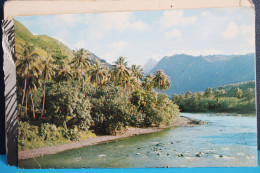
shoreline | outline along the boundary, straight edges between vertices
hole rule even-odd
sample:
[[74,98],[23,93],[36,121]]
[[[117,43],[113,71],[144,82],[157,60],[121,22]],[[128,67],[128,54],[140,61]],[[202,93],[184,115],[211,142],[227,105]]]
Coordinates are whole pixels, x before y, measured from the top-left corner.
[[164,125],[160,127],[137,128],[135,128],[131,127],[126,129],[126,131],[119,135],[115,136],[107,135],[101,136],[97,136],[93,138],[89,138],[85,140],[74,142],[70,142],[70,143],[52,146],[41,148],[22,151],[18,151],[18,160],[22,160],[32,158],[41,157],[45,155],[54,154],[56,154],[64,151],[83,147],[88,146],[109,142],[119,139],[133,136],[146,134],[158,132],[164,129],[172,127],[189,127],[193,126],[206,124],[206,122],[200,120],[189,118],[183,116],[179,116],[174,119],[172,123],[168,126]]

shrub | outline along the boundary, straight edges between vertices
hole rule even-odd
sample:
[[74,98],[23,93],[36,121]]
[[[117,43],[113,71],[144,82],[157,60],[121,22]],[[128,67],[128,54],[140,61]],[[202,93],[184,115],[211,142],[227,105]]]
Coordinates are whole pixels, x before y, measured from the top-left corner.
[[107,134],[115,134],[121,131],[123,127],[125,127],[128,125],[137,125],[139,120],[143,116],[140,114],[135,106],[130,103],[128,94],[119,86],[107,85],[109,86],[103,86],[97,89],[96,93],[93,96],[91,101],[93,105],[91,112],[92,118],[93,118],[96,131]]
[[179,111],[178,106],[171,101],[167,95],[163,94],[158,94],[157,92],[153,91],[135,90],[137,91],[132,92],[130,100],[132,104],[134,104],[138,109],[144,116],[143,120],[141,121],[143,126],[158,126],[163,123],[165,123],[169,124],[173,117],[179,113]]
[[49,116],[51,122],[55,122],[58,126],[63,124],[64,128],[67,128],[67,122],[70,116],[73,119],[69,120],[71,121],[68,125],[72,128],[71,124],[74,123],[79,127],[77,128],[84,130],[88,130],[92,123],[92,119],[90,113],[91,108],[92,106],[90,102],[90,100],[81,90],[78,86],[77,84],[66,82],[61,82],[63,83],[54,84],[47,94],[46,99],[49,102],[46,102],[46,109]]

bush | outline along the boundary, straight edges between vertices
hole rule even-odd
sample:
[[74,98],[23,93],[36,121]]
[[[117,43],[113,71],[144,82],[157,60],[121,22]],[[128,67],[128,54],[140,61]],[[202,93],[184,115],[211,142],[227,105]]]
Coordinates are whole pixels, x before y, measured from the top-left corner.
[[92,106],[90,102],[90,100],[81,90],[78,86],[78,84],[71,83],[67,82],[61,82],[63,83],[53,84],[53,85],[46,96],[46,100],[48,100],[48,102],[46,102],[46,106],[47,114],[49,115],[50,119],[51,122],[55,122],[58,126],[63,124],[64,128],[67,128],[67,123],[70,116],[70,120],[68,124],[70,127],[68,128],[72,128],[72,124],[76,124],[79,129],[84,130],[88,130],[92,123],[93,122],[91,117],[90,112]]
[[30,143],[32,143],[38,140],[40,140],[39,133],[39,128],[40,127],[31,125],[27,122],[24,122],[18,121],[18,148],[19,150],[23,150],[23,149],[28,147],[27,145]]
[[62,127],[57,128],[55,124],[43,123],[42,125],[41,123],[40,130],[40,135],[42,140],[47,141],[53,141],[61,139],[64,135],[64,131]]
[[116,134],[122,130],[122,129],[128,125],[133,125],[133,126],[137,125],[142,116],[134,105],[132,105],[126,92],[119,86],[107,85],[109,86],[103,86],[97,89],[96,93],[93,96],[91,101],[93,105],[91,112],[92,118],[94,121],[95,128],[97,132],[108,134]]
[[141,112],[144,116],[143,120],[139,122],[144,126],[158,126],[163,123],[165,123],[169,124],[175,115],[178,115],[179,111],[178,106],[176,105],[171,101],[167,95],[163,94],[158,94],[157,92],[153,91],[135,90],[137,91],[132,92],[130,100],[132,104],[133,104],[137,107],[139,112]]

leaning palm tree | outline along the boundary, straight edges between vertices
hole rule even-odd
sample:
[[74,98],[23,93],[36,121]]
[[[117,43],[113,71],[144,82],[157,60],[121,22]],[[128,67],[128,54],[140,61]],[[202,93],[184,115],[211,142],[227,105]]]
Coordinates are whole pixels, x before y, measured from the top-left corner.
[[[17,73],[19,76],[20,77],[24,78],[24,83],[22,100],[22,104],[23,106],[25,97],[26,93],[27,89],[28,91],[27,85],[28,79],[28,75],[31,73],[35,74],[35,72],[38,73],[39,69],[38,68],[34,68],[35,64],[37,66],[40,64],[37,64],[37,59],[39,55],[38,54],[34,52],[35,48],[35,47],[30,45],[27,43],[24,45],[20,44],[22,51],[22,53],[17,53],[17,62],[16,60],[17,68]],[[37,70],[35,71],[33,70]]]
[[140,65],[136,66],[137,65],[132,65],[131,70],[133,74],[133,75],[137,80],[137,88],[139,85],[139,79],[142,80],[143,76],[143,70]]
[[82,87],[82,91],[84,88],[84,77],[85,79],[84,75],[86,72],[88,67],[89,69],[90,65],[90,62],[88,58],[89,56],[93,56],[92,55],[89,51],[87,51],[82,48],[74,52],[74,57],[75,55],[73,62],[72,60],[72,65],[73,63],[75,70],[76,68],[76,75],[78,76],[79,80],[82,84],[81,83]]
[[125,57],[121,57],[123,56],[119,57],[118,59],[115,63],[116,65],[114,69],[114,80],[120,83],[123,88],[125,88],[127,78],[130,77],[131,73],[131,72],[128,66],[127,67],[127,62],[125,62]]
[[90,78],[91,82],[95,83],[95,87],[97,90],[97,86],[103,84],[107,79],[108,73],[108,69],[104,66],[98,61],[97,60],[89,71]]
[[42,65],[42,76],[44,81],[44,85],[43,100],[43,104],[41,118],[42,119],[44,112],[45,103],[46,87],[46,81],[51,80],[54,75],[55,77],[55,71],[57,67],[54,63],[54,61],[52,57],[48,57],[46,60],[43,56]]
[[158,89],[160,93],[161,91],[162,90],[168,90],[170,87],[170,80],[169,76],[166,75],[163,70],[157,70],[155,74],[155,76],[153,80],[154,81],[154,85],[155,89]]

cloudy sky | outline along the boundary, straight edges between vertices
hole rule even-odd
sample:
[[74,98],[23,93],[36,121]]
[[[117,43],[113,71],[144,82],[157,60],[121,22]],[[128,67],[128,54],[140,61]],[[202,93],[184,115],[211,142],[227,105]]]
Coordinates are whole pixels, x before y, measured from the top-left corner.
[[250,8],[228,8],[226,9],[205,9],[183,10],[154,11],[138,12],[126,12],[106,13],[71,15],[41,16],[15,17],[23,24],[34,34],[38,35],[43,34],[56,38],[67,45],[72,49],[86,48],[98,56],[105,59],[112,64],[119,56],[125,56],[130,65],[135,64],[143,65],[148,59],[152,58],[159,60],[165,56],[169,56],[175,54],[208,55],[215,54],[243,54],[255,52],[254,25],[254,10]]

